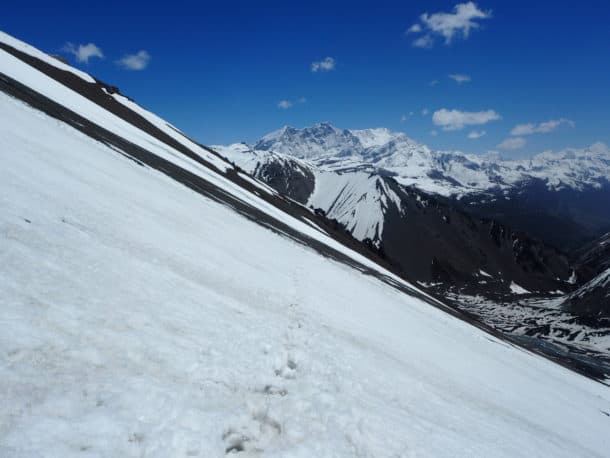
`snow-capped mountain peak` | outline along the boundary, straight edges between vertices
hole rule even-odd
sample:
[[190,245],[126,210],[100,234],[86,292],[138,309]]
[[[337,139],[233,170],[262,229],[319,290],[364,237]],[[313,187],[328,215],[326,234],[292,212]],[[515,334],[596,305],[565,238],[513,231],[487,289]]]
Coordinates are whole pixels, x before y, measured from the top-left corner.
[[352,134],[349,130],[337,128],[328,123],[319,123],[307,128],[299,129],[292,127],[286,126],[263,137],[254,145],[254,149],[261,150],[270,150],[301,158],[311,158],[315,159],[328,156],[347,156],[360,153],[363,149],[358,138]]
[[412,139],[403,133],[393,132],[386,128],[377,128],[354,130],[337,128],[327,122],[300,129],[286,126],[263,137],[252,146],[254,150],[272,151],[313,161],[318,166],[326,169],[339,171],[356,169],[373,171],[378,168],[390,172],[403,184],[417,187],[424,191],[445,196],[456,196],[493,191],[507,191],[532,180],[542,180],[549,190],[598,188],[610,182],[610,150],[604,143],[596,143],[584,149],[569,148],[559,152],[543,152],[528,159],[504,160],[493,154],[482,155],[466,154],[456,151],[437,151]]

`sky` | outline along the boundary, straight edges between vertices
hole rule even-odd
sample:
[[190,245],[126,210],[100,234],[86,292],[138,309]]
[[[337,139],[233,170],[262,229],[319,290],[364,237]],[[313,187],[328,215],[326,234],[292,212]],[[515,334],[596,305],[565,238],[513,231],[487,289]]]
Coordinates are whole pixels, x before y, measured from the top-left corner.
[[285,125],[301,127],[327,121],[338,127],[354,129],[381,127],[403,132],[432,148],[477,153],[497,151],[506,157],[522,157],[542,151],[586,146],[596,142],[610,143],[610,3],[606,1],[443,1],[309,1],[305,2],[237,1],[107,2],[100,3],[80,2],[8,2],[0,17],[0,29],[49,53],[62,55],[75,66],[112,85],[206,145],[251,142]]

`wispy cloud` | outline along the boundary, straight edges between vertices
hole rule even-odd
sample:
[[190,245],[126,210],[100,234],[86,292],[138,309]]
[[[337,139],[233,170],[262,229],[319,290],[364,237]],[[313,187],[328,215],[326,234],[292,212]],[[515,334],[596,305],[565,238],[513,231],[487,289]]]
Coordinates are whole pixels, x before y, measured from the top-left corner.
[[336,63],[335,59],[331,57],[327,57],[320,61],[312,62],[311,67],[311,71],[315,73],[316,72],[324,72],[334,70]]
[[570,127],[574,127],[575,123],[568,119],[563,118],[555,120],[551,120],[537,124],[533,123],[521,124],[515,126],[511,131],[511,135],[516,136],[531,135],[539,133],[548,133],[553,131],[563,125]]
[[432,130],[428,133],[432,136],[437,136],[438,134],[439,133],[435,130]]
[[92,43],[75,45],[75,44],[69,42],[64,45],[62,49],[64,52],[72,54],[76,59],[79,63],[88,63],[90,58],[96,57],[101,59],[105,57],[101,49],[96,45]]
[[497,145],[497,148],[504,150],[514,150],[522,148],[526,145],[527,142],[525,138],[519,137],[509,138],[504,140],[504,141]]
[[300,97],[294,100],[284,99],[280,100],[277,104],[277,107],[285,110],[291,108],[297,104],[302,104],[307,102],[305,101],[307,101],[305,97]]
[[277,103],[278,108],[284,109],[288,109],[292,107],[293,105],[292,101],[286,100],[285,99],[280,101]]
[[143,70],[149,65],[151,58],[150,54],[146,50],[142,50],[135,54],[126,55],[121,59],[117,63],[122,67],[128,70],[139,71]]
[[491,11],[485,11],[480,9],[473,1],[465,3],[461,3],[454,6],[453,12],[440,12],[432,14],[425,13],[421,15],[418,22],[410,26],[406,33],[424,33],[424,35],[418,38],[413,42],[413,46],[420,47],[432,47],[434,43],[433,35],[443,36],[445,44],[451,44],[454,38],[460,36],[465,39],[469,37],[471,30],[481,27],[478,21],[491,18]]
[[421,115],[423,116],[427,116],[429,114],[429,110],[427,108],[423,108],[421,111]]
[[433,80],[429,82],[429,86],[433,87],[437,85],[438,85],[439,81],[440,80],[434,79],[436,80]]
[[401,117],[401,122],[406,122],[409,118],[413,117],[414,113],[413,111],[412,111],[407,114],[403,114]]
[[483,131],[472,131],[469,133],[467,137],[470,139],[477,139],[483,137],[485,134],[486,136],[486,131],[482,130]]
[[414,47],[423,48],[432,48],[434,44],[434,41],[430,34],[426,34],[416,39],[412,42],[412,46]]
[[443,108],[443,109],[434,112],[432,119],[434,124],[448,131],[460,130],[469,125],[481,125],[500,119],[500,115],[493,110],[489,110],[476,112],[468,112],[457,110],[448,110]]
[[448,77],[456,82],[460,85],[471,81],[471,77],[469,75],[463,74],[449,74]]

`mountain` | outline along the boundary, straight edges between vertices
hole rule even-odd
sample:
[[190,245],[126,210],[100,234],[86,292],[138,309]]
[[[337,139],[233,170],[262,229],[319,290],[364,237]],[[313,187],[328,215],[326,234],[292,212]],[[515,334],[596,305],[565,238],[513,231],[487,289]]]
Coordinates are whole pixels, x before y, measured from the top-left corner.
[[383,261],[319,215],[257,181],[108,85],[0,32],[0,135],[4,152],[0,169],[2,257],[0,324],[0,456],[10,457],[51,456],[219,456],[236,453],[266,456],[369,456],[423,454],[601,456],[606,453],[610,392],[607,386],[578,374],[522,348],[509,339],[455,311],[388,270]]
[[562,305],[576,315],[590,317],[590,322],[597,323],[602,320],[608,328],[610,325],[610,268],[608,268],[588,282],[569,295]]
[[[286,127],[265,136],[251,147],[255,150],[272,151],[310,161],[322,169],[339,171],[358,169],[384,172],[391,175],[401,184],[414,187],[424,192],[450,198],[462,204],[463,209],[476,215],[496,220],[561,248],[573,249],[598,236],[610,228],[610,217],[606,209],[610,207],[610,151],[606,145],[599,143],[583,149],[569,149],[557,153],[545,152],[528,159],[516,160],[503,160],[495,155],[475,155],[458,152],[434,151],[402,134],[384,129],[350,130],[335,128],[326,122],[302,129]],[[550,225],[555,231],[546,230]]]
[[610,328],[610,232],[586,245],[575,253],[578,258],[575,263],[575,276],[581,283],[586,282],[567,297],[563,304],[564,308],[574,313],[587,318],[593,323],[603,319]]
[[263,137],[252,146],[254,150],[272,151],[312,161],[318,165],[325,165],[335,170],[345,169],[356,163],[360,165],[386,169],[392,172],[401,184],[412,185],[427,192],[456,197],[490,191],[506,191],[536,179],[544,181],[548,189],[556,191],[567,188],[581,191],[589,187],[598,188],[608,185],[610,178],[610,151],[606,145],[598,143],[584,149],[569,149],[557,153],[545,152],[528,159],[514,160],[504,160],[496,155],[475,155],[458,152],[435,151],[411,139],[403,133],[392,132],[384,128],[357,130],[339,129],[327,123],[321,123],[310,127],[299,129],[287,126]]
[[[471,216],[453,203],[451,199],[428,194],[412,186],[405,186],[385,169],[358,167],[340,167],[324,158],[323,165],[277,152],[252,149],[246,145],[236,144],[228,147],[214,146],[218,152],[279,192],[311,208],[320,210],[328,217],[336,220],[356,238],[376,248],[405,275],[413,281],[462,285],[470,291],[509,293],[514,282],[529,291],[547,292],[565,288],[572,272],[566,255],[496,221]],[[375,130],[364,135],[369,145],[387,137],[385,133]],[[400,161],[389,156],[384,159],[385,163]],[[259,142],[267,142],[278,134],[272,134]],[[350,135],[339,131],[333,138]],[[282,140],[284,151],[289,149],[287,142]],[[372,154],[368,145],[366,154]],[[360,136],[362,131],[354,131]]]

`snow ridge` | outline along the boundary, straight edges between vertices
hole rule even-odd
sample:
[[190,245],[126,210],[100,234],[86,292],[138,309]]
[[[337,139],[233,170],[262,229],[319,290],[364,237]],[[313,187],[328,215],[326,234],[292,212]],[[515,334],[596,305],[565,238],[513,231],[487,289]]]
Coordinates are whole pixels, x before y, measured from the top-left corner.
[[264,137],[253,145],[253,149],[271,151],[309,160],[327,170],[345,170],[360,168],[372,170],[381,169],[394,173],[397,180],[403,184],[415,186],[424,191],[447,196],[458,196],[495,190],[507,191],[533,179],[542,179],[550,190],[598,188],[610,184],[610,149],[605,144],[597,143],[582,149],[571,148],[558,152],[544,152],[529,159],[515,160],[503,160],[493,155],[476,155],[453,151],[433,151],[425,145],[415,142],[404,134],[393,132],[383,128],[358,130],[339,129],[327,123],[301,129],[287,126]]

